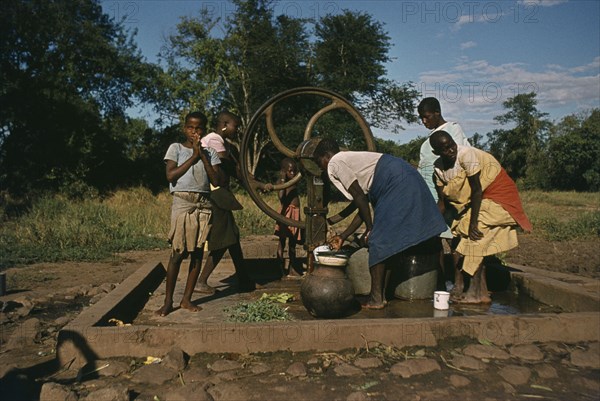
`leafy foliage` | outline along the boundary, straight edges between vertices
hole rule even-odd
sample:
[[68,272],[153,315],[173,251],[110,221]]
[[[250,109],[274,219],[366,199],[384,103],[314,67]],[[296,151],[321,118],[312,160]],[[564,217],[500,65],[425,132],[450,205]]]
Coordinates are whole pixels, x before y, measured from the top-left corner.
[[264,322],[276,320],[281,321],[288,321],[293,320],[287,311],[287,308],[284,308],[277,304],[278,302],[264,297],[260,299],[252,302],[240,302],[232,307],[223,309],[228,315],[228,321],[233,322],[249,323],[252,322]]
[[537,110],[536,94],[532,92],[527,94],[520,94],[506,100],[503,104],[508,111],[502,115],[495,117],[496,121],[501,124],[516,124],[513,129],[498,129],[488,134],[488,144],[490,151],[500,162],[514,180],[527,176],[527,168],[535,165],[534,160],[542,149],[544,142],[544,135],[552,124],[546,119],[547,113],[543,113]]
[[31,0],[10,0],[3,3],[3,11],[0,15],[0,177],[3,189],[18,193],[44,189],[55,189],[80,182],[95,186],[113,184],[118,172],[127,168],[127,160],[122,151],[124,138],[109,128],[113,121],[124,120],[124,111],[138,99],[146,98],[147,79],[152,76],[153,70],[151,66],[143,62],[131,36],[101,12],[99,4],[94,0],[58,1]]

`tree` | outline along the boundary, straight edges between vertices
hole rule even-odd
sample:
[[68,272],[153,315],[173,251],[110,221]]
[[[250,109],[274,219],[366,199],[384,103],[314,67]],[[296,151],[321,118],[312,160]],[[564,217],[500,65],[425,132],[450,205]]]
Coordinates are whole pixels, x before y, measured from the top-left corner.
[[390,39],[380,22],[373,20],[372,16],[366,13],[345,10],[339,15],[327,15],[317,22],[315,29],[315,71],[317,84],[337,92],[352,102],[366,117],[373,126],[397,132],[402,129],[401,121],[412,123],[417,122],[417,117],[414,113],[418,93],[412,83],[399,84],[385,78],[385,63],[389,61]]
[[563,118],[560,123],[555,126],[548,144],[548,151],[546,159],[548,160],[548,168],[547,172],[552,189],[567,190],[594,191],[600,190],[600,109],[594,109],[590,112],[578,115],[571,115]]
[[510,176],[515,180],[527,177],[528,171],[532,174],[536,166],[536,162],[545,144],[545,136],[552,123],[545,119],[547,113],[540,112],[537,108],[536,94],[532,92],[527,94],[520,94],[503,102],[504,108],[510,111],[494,118],[499,124],[515,124],[513,129],[498,129],[488,134],[488,144],[490,151],[504,167]]
[[[266,101],[282,91],[303,86],[319,86],[338,92],[349,99],[376,126],[392,126],[397,130],[401,121],[416,122],[413,109],[417,93],[411,84],[399,85],[384,79],[385,70],[384,63],[388,61],[389,38],[381,26],[367,14],[345,11],[340,15],[325,17],[315,25],[314,42],[309,41],[308,21],[284,16],[275,17],[269,0],[233,0],[237,10],[225,21],[214,20],[205,11],[196,18],[185,18],[178,26],[178,33],[169,38],[169,44],[162,57],[167,66],[163,80],[167,88],[162,107],[174,116],[196,106],[213,114],[224,107],[240,115],[244,127],[248,125],[255,111]],[[319,101],[310,99],[293,99],[277,105],[277,133],[284,143],[297,146],[304,130],[300,116],[320,109]],[[357,136],[355,124],[340,113],[328,113],[315,128],[320,133],[334,134],[345,143]],[[260,160],[267,160],[275,164],[276,153],[264,126],[260,126],[251,151],[250,171],[255,173]],[[218,38],[211,31],[219,22],[222,29]]]
[[[92,172],[99,178],[98,171],[110,165],[120,165],[123,160],[119,135],[106,129],[106,120],[124,118],[125,109],[144,97],[148,77],[152,76],[152,67],[143,61],[133,42],[133,34],[126,33],[121,26],[102,14],[100,5],[95,0],[30,0],[10,0],[4,2],[0,20],[0,178],[2,189],[21,194],[32,189],[57,189],[75,181],[87,183]],[[104,178],[110,177],[112,185],[118,175],[104,174]],[[110,185],[105,181],[94,185]]]

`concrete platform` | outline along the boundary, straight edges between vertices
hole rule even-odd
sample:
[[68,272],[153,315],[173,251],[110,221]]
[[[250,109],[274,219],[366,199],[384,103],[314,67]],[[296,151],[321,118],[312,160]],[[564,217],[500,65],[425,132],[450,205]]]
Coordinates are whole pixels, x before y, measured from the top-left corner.
[[[456,337],[466,337],[488,341],[500,345],[556,341],[561,342],[600,341],[600,281],[515,265],[510,277],[516,291],[533,298],[525,303],[520,299],[506,300],[515,292],[494,294],[492,306],[453,306],[446,314],[434,310],[431,301],[393,301],[382,311],[359,311],[345,319],[331,320],[314,319],[302,306],[299,295],[301,280],[280,281],[277,277],[277,270],[272,261],[261,257],[270,256],[272,241],[268,236],[264,241],[243,244],[246,257],[253,263],[253,271],[262,287],[253,293],[239,294],[235,291],[232,262],[228,259],[223,260],[208,282],[219,290],[214,296],[196,293],[192,300],[204,309],[199,312],[176,310],[164,318],[153,314],[162,304],[164,297],[164,281],[166,260],[148,264],[142,267],[96,304],[85,310],[59,333],[57,352],[61,364],[84,365],[88,360],[120,356],[162,356],[176,346],[191,355],[199,352],[220,353],[241,353],[281,351],[333,351],[382,343],[399,347],[412,346],[435,346],[439,341]],[[295,320],[290,322],[228,323],[226,309],[240,302],[257,300],[264,293],[286,292],[294,294],[295,300],[287,305]],[[176,287],[175,304],[180,300],[188,268],[184,261]],[[115,326],[108,322],[113,317],[131,325]]]

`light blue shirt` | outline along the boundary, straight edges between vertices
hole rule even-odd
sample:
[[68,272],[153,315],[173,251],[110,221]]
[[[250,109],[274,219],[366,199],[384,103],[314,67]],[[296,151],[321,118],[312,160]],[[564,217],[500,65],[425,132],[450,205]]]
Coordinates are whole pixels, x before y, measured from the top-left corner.
[[[210,193],[210,182],[202,161],[199,161],[189,169],[184,175],[178,179],[176,183],[170,183],[169,188],[171,193],[176,192],[187,192]],[[163,161],[170,160],[176,162],[178,167],[186,161],[192,157],[193,149],[186,147],[179,143],[174,143],[169,146]],[[205,148],[209,154],[211,165],[217,165],[221,163],[217,153],[213,148]]]
[[440,156],[433,154],[433,149],[428,138],[436,131],[447,131],[458,145],[467,146],[471,146],[465,135],[460,125],[455,122],[446,122],[430,132],[429,136],[423,143],[420,149],[420,158],[418,168],[418,170],[423,177],[433,196],[436,202],[438,198],[434,178],[434,163]]

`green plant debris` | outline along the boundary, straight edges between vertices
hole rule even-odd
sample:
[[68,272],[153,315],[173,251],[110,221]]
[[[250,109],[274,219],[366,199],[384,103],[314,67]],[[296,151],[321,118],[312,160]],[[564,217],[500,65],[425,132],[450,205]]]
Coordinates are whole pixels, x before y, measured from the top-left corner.
[[285,293],[277,293],[271,294],[263,293],[260,299],[261,300],[267,300],[275,302],[284,303],[293,302],[294,298],[293,294]]
[[231,307],[223,309],[227,316],[229,322],[240,322],[244,323],[251,322],[264,322],[276,320],[277,321],[289,321],[293,320],[292,316],[287,312],[287,308],[284,308],[267,298],[262,298],[253,302],[241,302]]

